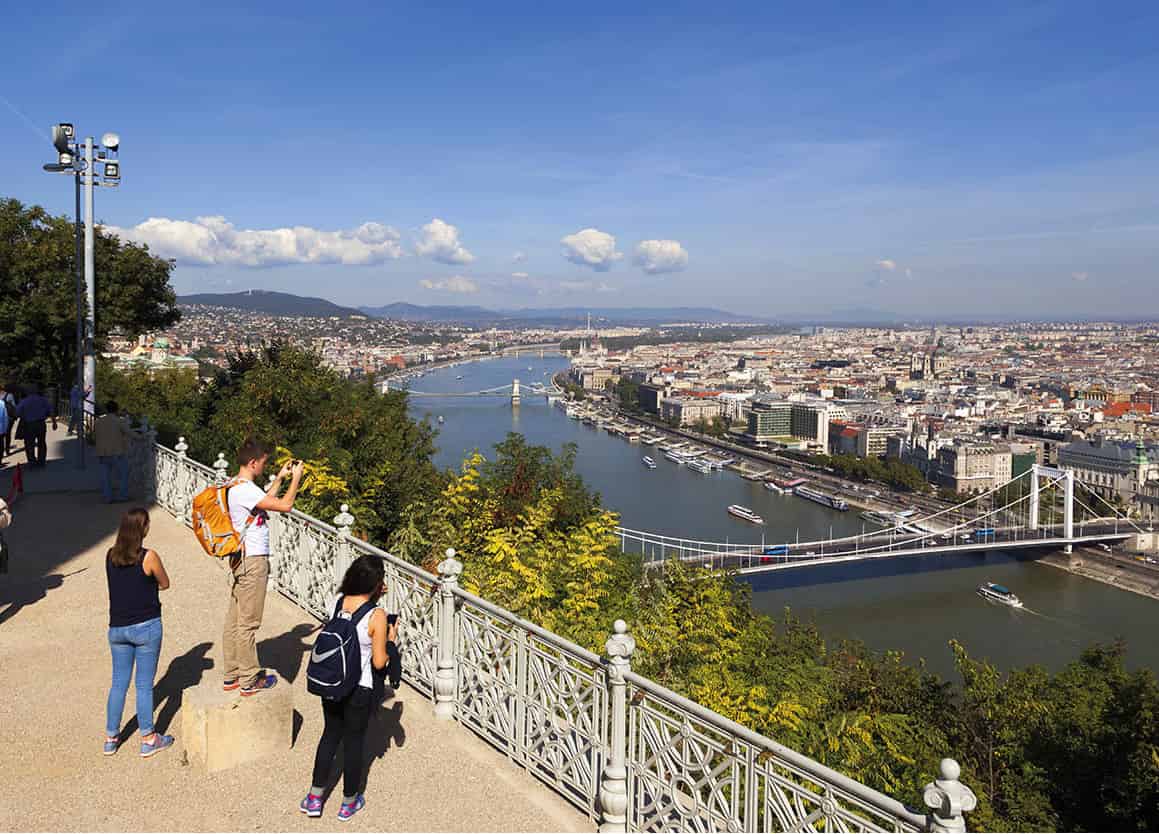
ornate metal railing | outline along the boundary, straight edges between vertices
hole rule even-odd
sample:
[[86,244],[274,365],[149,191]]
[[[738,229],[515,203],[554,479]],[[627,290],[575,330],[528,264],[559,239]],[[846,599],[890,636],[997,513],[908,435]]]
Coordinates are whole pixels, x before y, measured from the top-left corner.
[[[387,609],[398,612],[404,679],[433,702],[435,715],[458,721],[580,808],[605,831],[965,831],[964,815],[977,802],[972,792],[958,781],[959,767],[952,759],[943,759],[939,777],[925,787],[924,800],[930,812],[920,812],[715,713],[631,671],[635,643],[623,621],[615,621],[603,658],[458,587],[462,566],[450,549],[436,576],[350,535],[353,519],[344,505],[333,526],[303,513],[275,514],[271,520],[271,578],[276,589],[313,616],[324,619],[343,572],[358,554],[369,553],[383,560],[387,576]],[[133,452],[153,464],[156,503],[187,524],[192,497],[210,483],[224,482],[228,465],[221,454],[211,468],[189,459],[183,437],[173,450],[151,443]]]

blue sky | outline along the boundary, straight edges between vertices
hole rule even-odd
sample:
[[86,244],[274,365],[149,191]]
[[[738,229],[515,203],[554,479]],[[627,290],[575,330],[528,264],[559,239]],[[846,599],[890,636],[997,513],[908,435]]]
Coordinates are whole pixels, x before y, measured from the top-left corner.
[[98,194],[97,218],[179,261],[173,278],[179,292],[278,289],[364,305],[396,301],[504,306],[698,304],[772,316],[865,308],[923,315],[1159,315],[1159,54],[1156,4],[799,4],[479,4],[285,3],[267,6],[110,2],[91,12],[44,13],[25,3],[7,11],[0,39],[0,193],[70,214],[73,200],[67,180],[39,170],[49,158],[48,125],[72,120],[82,133],[120,132],[124,185]]

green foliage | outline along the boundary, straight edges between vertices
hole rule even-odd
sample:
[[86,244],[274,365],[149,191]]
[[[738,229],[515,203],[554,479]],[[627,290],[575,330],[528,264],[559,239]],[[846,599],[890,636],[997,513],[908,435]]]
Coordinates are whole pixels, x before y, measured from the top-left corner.
[[811,461],[818,465],[831,467],[838,475],[860,481],[876,481],[884,483],[895,489],[912,492],[925,492],[931,488],[919,469],[896,459],[862,458],[851,455],[817,455]]
[[[40,206],[26,206],[13,198],[0,200],[0,374],[68,387],[75,376],[76,357],[75,225],[68,217],[50,215]],[[175,295],[169,283],[172,262],[152,256],[144,246],[122,241],[96,228],[94,248],[96,279],[96,339],[99,346],[110,331],[138,332],[166,327],[179,319]]]

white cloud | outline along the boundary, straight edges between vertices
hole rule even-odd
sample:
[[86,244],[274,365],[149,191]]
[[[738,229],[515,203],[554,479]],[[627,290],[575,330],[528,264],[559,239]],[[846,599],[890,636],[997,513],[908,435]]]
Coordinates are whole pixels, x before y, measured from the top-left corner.
[[1072,280],[1079,282],[1085,282],[1089,277],[1089,272],[1072,272],[1071,275]]
[[460,244],[458,228],[435,217],[431,222],[422,227],[422,235],[416,243],[416,251],[418,255],[428,257],[436,261],[449,264],[464,264],[472,262],[476,257]]
[[612,235],[590,227],[561,238],[563,257],[571,262],[590,267],[597,271],[608,271],[613,263],[624,256],[616,250],[616,238]]
[[525,261],[527,257],[525,252],[521,251],[515,251],[512,257],[512,261],[515,263],[521,263]]
[[891,259],[880,259],[875,262],[875,264],[878,268],[893,272],[897,267],[897,263]]
[[515,272],[511,273],[511,277],[515,279],[527,279],[529,276],[529,274],[525,272]]
[[912,279],[913,275],[912,269],[908,267],[906,268],[905,269],[905,275],[907,279]]
[[479,288],[475,281],[464,276],[455,275],[445,279],[422,279],[419,283],[421,287],[431,290],[468,294],[477,292]]
[[402,256],[399,233],[391,227],[375,222],[367,222],[351,230],[325,231],[305,226],[297,226],[262,230],[238,229],[222,216],[206,216],[190,221],[165,218],[150,218],[131,228],[104,226],[103,230],[124,239],[146,244],[154,254],[186,264],[261,267],[291,264],[333,264],[362,265],[379,264]]
[[592,280],[565,280],[559,282],[558,288],[564,292],[569,293],[588,293],[592,292],[609,293],[618,292],[617,288],[602,281],[597,282]]
[[677,240],[646,240],[639,243],[635,249],[634,262],[647,273],[656,274],[682,271],[688,264],[688,253]]

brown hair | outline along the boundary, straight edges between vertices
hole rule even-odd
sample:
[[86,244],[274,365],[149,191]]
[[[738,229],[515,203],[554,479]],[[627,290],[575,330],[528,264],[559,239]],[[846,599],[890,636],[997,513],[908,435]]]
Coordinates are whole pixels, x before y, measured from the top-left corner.
[[149,526],[149,514],[144,508],[135,508],[125,512],[121,519],[115,542],[106,555],[113,566],[121,567],[139,564],[143,560],[142,543]]
[[246,465],[253,461],[272,454],[273,450],[272,446],[265,441],[251,436],[246,438],[238,451],[237,462],[240,465]]

